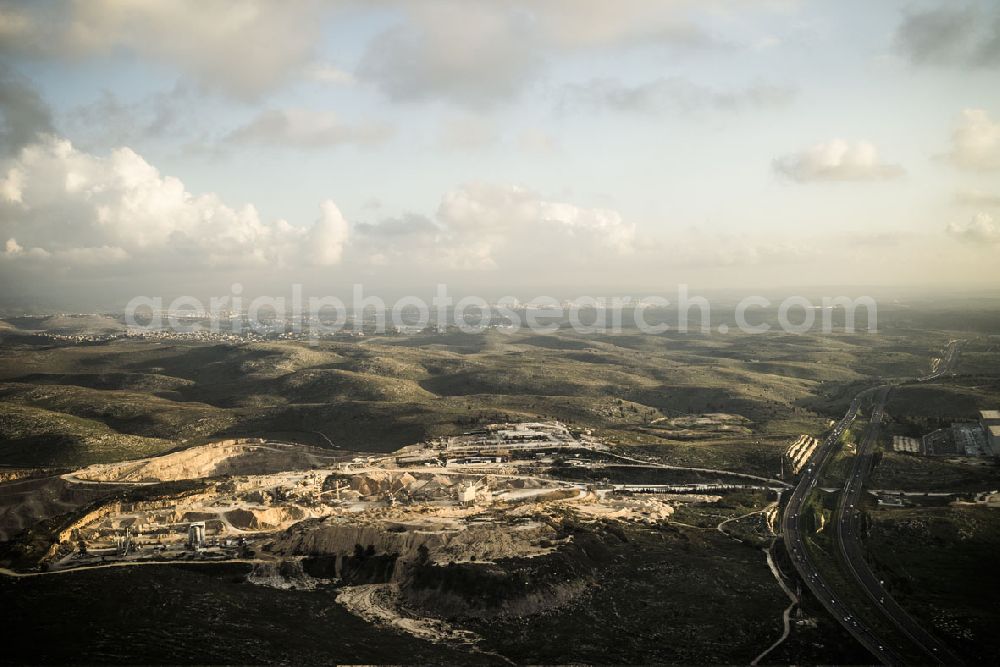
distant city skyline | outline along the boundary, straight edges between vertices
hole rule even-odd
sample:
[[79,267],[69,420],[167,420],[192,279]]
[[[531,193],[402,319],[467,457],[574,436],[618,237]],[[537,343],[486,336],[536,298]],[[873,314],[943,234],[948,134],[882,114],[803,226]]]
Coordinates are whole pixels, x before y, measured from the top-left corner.
[[842,286],[992,288],[1000,284],[1000,7],[996,2],[745,0],[634,0],[291,2],[91,2],[0,3],[0,276],[4,307],[52,306],[109,307],[136,295],[225,294],[238,281],[252,294],[284,294],[293,282],[316,294],[342,292],[355,282],[396,295],[446,282],[456,292],[525,296],[664,292],[683,282],[695,289]]

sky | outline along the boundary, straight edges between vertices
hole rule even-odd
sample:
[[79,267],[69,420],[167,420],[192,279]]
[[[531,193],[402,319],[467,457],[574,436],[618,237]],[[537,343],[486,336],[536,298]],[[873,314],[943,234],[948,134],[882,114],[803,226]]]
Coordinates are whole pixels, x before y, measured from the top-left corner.
[[251,294],[284,294],[297,282],[310,294],[336,293],[355,283],[396,295],[446,282],[454,291],[485,295],[668,293],[680,282],[699,288],[798,288],[817,285],[996,288],[1000,280],[1000,3],[983,1],[653,0],[389,0],[345,1],[83,0],[0,4],[0,306],[116,307],[134,296],[225,295],[237,281]]

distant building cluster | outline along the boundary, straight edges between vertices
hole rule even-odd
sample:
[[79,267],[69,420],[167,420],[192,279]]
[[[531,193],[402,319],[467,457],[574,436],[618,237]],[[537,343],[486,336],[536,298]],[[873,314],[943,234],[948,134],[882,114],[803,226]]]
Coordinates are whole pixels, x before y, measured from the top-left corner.
[[898,437],[894,442],[894,450],[936,456],[989,457],[1000,457],[1000,410],[981,410],[978,422],[954,422],[949,427],[939,429],[925,435],[920,442],[920,446],[915,452],[905,438]]
[[987,442],[994,456],[1000,456],[1000,410],[984,410],[980,412],[980,418],[979,422],[982,429],[986,436]]

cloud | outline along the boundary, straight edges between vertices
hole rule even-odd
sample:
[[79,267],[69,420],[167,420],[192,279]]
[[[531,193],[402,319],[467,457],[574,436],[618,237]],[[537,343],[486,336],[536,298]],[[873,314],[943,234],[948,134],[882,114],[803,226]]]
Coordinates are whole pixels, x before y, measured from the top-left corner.
[[476,183],[463,186],[446,194],[438,208],[437,217],[457,246],[465,249],[489,265],[500,265],[499,256],[505,254],[546,255],[555,251],[561,255],[586,256],[598,253],[627,254],[634,250],[635,226],[624,221],[618,212],[610,209],[580,207],[570,203],[549,200],[530,190],[517,186]]
[[958,168],[974,171],[990,171],[1000,169],[1000,124],[992,121],[987,111],[980,109],[967,109],[962,112],[961,124],[952,133],[952,149],[945,157]]
[[549,0],[544,3],[524,3],[535,11],[535,16],[548,40],[564,48],[587,48],[642,43],[655,43],[692,48],[718,47],[720,43],[689,18],[688,11],[695,5],[685,0],[622,0],[612,3],[601,0]]
[[560,144],[553,136],[538,128],[530,127],[504,133],[492,118],[473,115],[450,117],[443,122],[437,138],[437,146],[444,152],[482,152],[497,146],[514,149],[536,156],[550,156],[563,152]]
[[879,181],[899,177],[906,171],[900,166],[883,162],[872,144],[863,141],[852,144],[846,141],[840,139],[818,144],[802,151],[775,159],[773,163],[774,171],[799,183],[830,181]]
[[958,240],[967,243],[980,245],[985,244],[995,244],[1000,243],[1000,226],[994,221],[993,217],[985,213],[978,213],[967,223],[950,223],[946,229],[947,233]]
[[500,3],[483,0],[429,0],[417,3],[398,3],[400,19],[369,43],[356,71],[359,79],[371,83],[392,100],[405,101],[440,99],[472,109],[485,109],[514,98],[539,77],[551,55],[576,51],[657,45],[686,49],[718,48],[721,43],[705,33],[688,15],[704,5],[685,0],[621,0],[612,4],[603,0],[548,0],[542,3],[523,0]]
[[399,217],[386,218],[376,223],[360,223],[354,226],[351,251],[358,261],[378,266],[393,265],[412,267],[418,265],[453,267],[456,256],[455,251],[443,228],[426,216],[412,213],[407,213]]
[[410,214],[397,218],[387,218],[376,224],[360,224],[355,227],[350,249],[359,259],[367,257],[372,263],[430,267],[436,270],[480,271],[546,267],[555,262],[562,266],[580,266],[598,257],[603,260],[630,255],[635,251],[635,226],[623,221],[618,212],[607,209],[581,207],[571,203],[551,200],[523,187],[472,182],[445,193],[433,218]]
[[[646,47],[671,48],[682,50],[733,48],[701,27],[711,22],[715,12],[733,12],[726,2],[685,0],[563,0],[495,2],[488,0],[383,0],[371,4],[397,20],[369,41],[354,73],[317,59],[329,16],[363,5],[349,0],[298,0],[288,3],[259,0],[204,2],[197,0],[148,0],[141,2],[114,0],[74,0],[64,3],[28,3],[0,6],[0,56],[77,62],[82,59],[122,54],[178,69],[187,81],[238,99],[255,100],[293,80],[302,78],[338,85],[367,82],[395,101],[444,100],[470,108],[482,109],[516,97],[541,74],[551,56],[574,51]],[[758,0],[740,6],[767,7],[773,3]]]
[[[4,154],[17,151],[22,147],[37,140],[39,135],[53,132],[53,124],[50,110],[26,78],[20,76],[9,67],[0,62],[0,151]],[[0,16],[0,24],[4,20]]]
[[307,250],[305,254],[307,262],[315,266],[331,266],[339,263],[349,236],[349,230],[347,221],[332,200],[326,200],[321,205],[321,216],[305,235],[305,242]]
[[100,267],[106,268],[125,263],[129,260],[129,253],[118,246],[107,246],[80,248],[65,248],[50,252],[42,248],[34,247],[25,250],[12,236],[5,244],[4,252],[0,256],[0,260],[13,260],[36,263],[45,261],[45,266],[55,265],[60,268],[73,267],[78,269]]
[[385,140],[392,132],[387,126],[374,123],[355,125],[343,124],[333,112],[294,109],[263,111],[247,124],[234,130],[223,138],[222,145],[263,145],[304,149],[319,149],[345,144],[374,144]]
[[724,91],[701,85],[680,77],[670,77],[657,79],[634,85],[626,84],[617,79],[595,79],[583,84],[572,84],[564,87],[560,108],[568,110],[581,105],[627,112],[657,113],[672,112],[689,113],[711,110],[724,111],[785,106],[795,97],[795,88],[758,83],[740,90]]
[[179,82],[170,89],[147,95],[135,101],[124,101],[112,91],[102,90],[94,101],[76,107],[62,116],[61,124],[78,145],[90,148],[132,145],[145,140],[177,135],[191,130],[198,123],[198,117],[204,110],[204,101],[190,85]]
[[483,108],[515,95],[535,73],[540,62],[540,53],[534,25],[527,14],[516,9],[476,2],[463,3],[427,2],[408,5],[406,18],[371,41],[358,67],[358,76],[373,83],[389,98],[398,101],[411,101],[438,97],[474,108]]
[[[685,0],[563,0],[495,2],[488,0],[383,0],[371,3],[396,21],[370,39],[354,73],[317,59],[325,30],[340,8],[354,9],[363,4],[347,0],[298,0],[288,3],[259,0],[204,2],[197,0],[148,0],[141,2],[114,0],[75,0],[65,3],[10,4],[0,9],[0,55],[33,59],[56,59],[63,62],[121,54],[172,67],[203,88],[244,100],[254,100],[299,78],[340,85],[362,81],[373,85],[393,101],[442,100],[479,110],[516,97],[541,74],[551,56],[581,50],[617,49],[656,46],[683,50],[732,48],[703,29],[717,11],[732,11],[725,2]],[[759,1],[740,5],[758,7],[772,4]]]
[[517,270],[555,266],[577,266],[629,256],[637,251],[635,228],[612,209],[585,207],[545,196],[524,187],[478,183],[464,185],[444,194],[434,216],[407,215],[351,226],[332,201],[322,202],[318,219],[310,226],[293,225],[282,219],[263,221],[254,206],[232,207],[214,194],[191,194],[180,180],[162,174],[133,150],[121,147],[104,156],[81,151],[66,140],[51,137],[27,147],[0,168],[0,262],[5,276],[39,275],[136,276],[166,272],[202,277],[229,271],[251,271],[269,275],[280,269],[299,271],[314,267],[346,266],[349,272],[390,264],[402,272],[415,268],[437,271]]
[[290,3],[277,3],[266,0],[240,0],[236,2],[201,2],[197,0],[150,0],[142,2],[122,2],[115,0],[77,0],[67,5],[42,3],[4,8],[0,23],[5,27],[0,51],[20,56],[76,60],[82,57],[103,56],[122,50],[156,62],[164,62],[177,67],[200,85],[243,99],[253,99],[281,85],[300,70],[311,58],[321,35],[321,17],[326,10],[323,3],[307,0]]
[[437,239],[443,230],[430,219],[419,214],[407,213],[400,217],[384,219],[377,223],[360,223],[355,226],[356,233],[375,239],[384,240],[390,240],[403,238],[411,240],[421,237],[431,240]]
[[991,207],[1000,206],[1000,193],[996,192],[992,193],[974,189],[961,189],[955,193],[955,201],[960,204],[979,207]]
[[234,209],[214,194],[195,195],[187,191],[180,180],[161,174],[134,151],[121,147],[104,158],[80,151],[65,140],[50,138],[24,148],[16,159],[10,160],[0,184],[0,238],[9,239],[2,257],[10,262],[46,262],[62,269],[107,268],[138,273],[168,269],[272,268],[302,263],[321,266],[336,265],[347,242],[347,224],[332,201],[323,203],[320,219],[310,228],[292,225],[283,220],[264,222],[251,204]]
[[951,6],[907,14],[898,28],[894,40],[896,49],[914,65],[939,65],[965,67],[995,67],[1000,65],[1000,11],[995,7],[985,10],[968,6]]
[[339,85],[351,85],[357,82],[353,74],[338,67],[330,64],[323,64],[317,63],[307,68],[306,73],[307,78],[320,83]]

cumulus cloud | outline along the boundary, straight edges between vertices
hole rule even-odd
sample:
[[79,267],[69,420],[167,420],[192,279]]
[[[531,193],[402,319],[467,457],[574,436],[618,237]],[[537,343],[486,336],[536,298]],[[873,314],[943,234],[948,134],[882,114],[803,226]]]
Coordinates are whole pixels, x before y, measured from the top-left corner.
[[995,244],[1000,243],[1000,226],[995,222],[993,217],[985,213],[977,213],[968,223],[950,223],[946,229],[947,233],[958,240],[973,244]]
[[223,145],[263,145],[304,149],[323,148],[344,144],[371,144],[383,141],[392,133],[387,126],[374,123],[355,125],[345,124],[332,112],[297,109],[281,110],[267,110],[262,112],[245,125],[230,132],[222,141]]
[[1000,65],[1000,10],[994,6],[988,9],[952,5],[950,6],[907,14],[898,28],[894,39],[896,50],[915,65],[946,65],[964,67],[995,67]]
[[214,194],[192,195],[177,178],[164,176],[131,149],[121,148],[102,158],[76,149],[66,140],[51,138],[24,148],[16,159],[10,160],[0,184],[0,237],[8,239],[3,258],[17,262],[48,261],[67,269],[115,264],[136,272],[159,269],[277,267],[294,263],[329,266],[338,262],[347,239],[347,224],[332,201],[323,204],[320,219],[310,228],[292,225],[285,220],[263,221],[253,206],[231,207]]
[[315,266],[331,266],[340,262],[349,234],[348,223],[332,200],[326,200],[321,205],[321,216],[305,235],[306,258],[307,262]]
[[635,226],[624,221],[618,212],[608,209],[582,207],[566,202],[552,200],[520,186],[473,183],[456,188],[444,195],[433,219],[411,214],[398,218],[390,218],[376,224],[356,225],[352,250],[369,257],[377,264],[397,263],[425,265],[441,269],[473,271],[516,268],[531,265],[536,268],[556,262],[561,265],[578,265],[598,257],[606,259],[630,255],[635,251]]
[[865,141],[853,143],[838,139],[818,144],[802,151],[777,158],[773,163],[774,170],[778,173],[800,183],[828,181],[877,181],[895,178],[903,174],[905,170],[900,166],[883,162],[879,156],[876,147]]
[[520,258],[558,256],[575,260],[599,254],[628,254],[634,249],[635,226],[624,221],[618,212],[609,209],[580,207],[570,203],[549,200],[523,187],[476,183],[466,185],[446,194],[438,208],[437,217],[447,231],[453,250],[452,264],[466,264],[469,259],[474,267],[489,268],[517,264]]
[[967,109],[962,112],[961,122],[952,135],[952,149],[946,156],[954,165],[962,169],[977,171],[988,171],[1000,169],[1000,123],[992,121],[987,111],[980,109]]
[[323,3],[307,0],[290,3],[277,3],[266,0],[241,0],[234,2],[201,2],[197,0],[150,0],[142,2],[122,2],[115,0],[78,0],[67,5],[40,3],[7,7],[0,22],[3,28],[0,51],[19,55],[76,59],[82,56],[99,56],[122,50],[156,61],[165,62],[178,67],[198,83],[240,98],[255,98],[283,83],[312,58],[314,48],[321,35]]
[[634,225],[625,223],[618,212],[610,209],[580,207],[569,203],[548,200],[530,190],[517,186],[502,186],[479,183],[464,186],[449,193],[443,198],[438,210],[438,218],[457,234],[498,242],[523,233],[529,243],[553,234],[574,238],[580,241],[597,243],[599,247],[620,252],[627,252],[631,250],[635,235]]
[[355,270],[390,264],[402,272],[414,268],[454,271],[511,270],[529,266],[573,265],[631,255],[636,249],[635,227],[614,210],[580,206],[516,186],[472,183],[445,193],[433,217],[410,214],[352,227],[332,201],[322,202],[319,218],[310,226],[294,225],[282,219],[264,221],[253,206],[232,207],[214,194],[192,194],[179,179],[163,175],[131,148],[119,148],[106,155],[95,155],[76,148],[67,140],[49,137],[24,149],[0,168],[0,259],[4,272],[40,270],[97,275],[135,275],[167,271],[205,277],[223,271],[294,270],[342,265]]
[[26,79],[20,76],[8,66],[0,63],[0,150],[4,153],[15,151],[27,144],[34,142],[40,134],[52,132],[53,126],[50,109]]
[[719,90],[692,82],[680,77],[667,77],[632,85],[616,79],[594,79],[586,83],[569,85],[564,88],[560,107],[564,110],[570,110],[581,105],[589,107],[606,108],[618,111],[651,113],[674,112],[686,113],[713,110],[723,111],[783,106],[788,104],[797,92],[794,88],[761,83],[737,90]]

